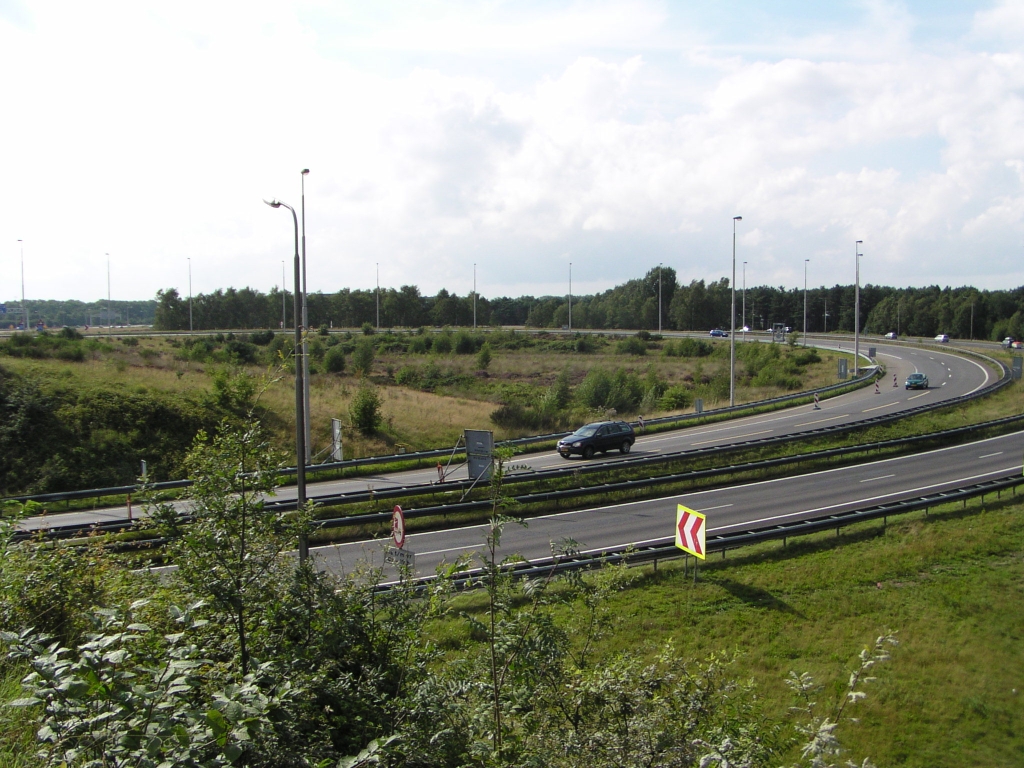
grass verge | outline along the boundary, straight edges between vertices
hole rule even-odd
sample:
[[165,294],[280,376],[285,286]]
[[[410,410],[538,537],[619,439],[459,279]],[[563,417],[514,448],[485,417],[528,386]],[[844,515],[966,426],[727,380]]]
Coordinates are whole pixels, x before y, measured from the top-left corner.
[[[1018,766],[1024,764],[1024,594],[1024,503],[1011,499],[972,504],[910,514],[884,527],[879,521],[843,529],[843,535],[821,534],[730,551],[727,560],[716,555],[702,566],[697,585],[677,561],[644,568],[640,579],[608,602],[613,627],[598,643],[599,656],[606,658],[639,645],[653,656],[667,641],[695,659],[716,651],[740,651],[734,675],[754,680],[767,708],[782,719],[794,702],[782,679],[791,671],[809,672],[826,685],[820,696],[831,699],[841,688],[861,647],[890,628],[902,639],[892,661],[877,670],[878,680],[867,688],[868,698],[855,706],[860,722],[842,727],[841,742],[851,749],[845,757],[868,756],[879,766]],[[436,634],[454,654],[474,652],[475,646],[465,622],[454,620],[436,626]],[[461,597],[466,612],[483,611],[482,594]]]

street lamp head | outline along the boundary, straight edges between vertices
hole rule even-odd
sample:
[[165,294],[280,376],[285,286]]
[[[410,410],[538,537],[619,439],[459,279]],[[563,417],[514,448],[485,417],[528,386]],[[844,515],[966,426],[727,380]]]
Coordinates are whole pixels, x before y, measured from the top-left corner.
[[733,217],[734,221],[740,221],[742,220],[742,216],[737,216]]
[[278,208],[281,206],[281,202],[275,199],[269,200],[264,199],[263,202],[269,206],[274,208]]
[[303,169],[301,172],[302,175],[308,175],[309,173],[309,169],[307,168],[308,169]]

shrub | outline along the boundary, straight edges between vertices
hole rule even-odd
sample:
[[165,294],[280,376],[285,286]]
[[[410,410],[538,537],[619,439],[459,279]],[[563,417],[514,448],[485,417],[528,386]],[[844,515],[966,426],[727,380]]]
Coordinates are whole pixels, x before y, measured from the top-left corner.
[[374,335],[375,331],[374,325],[368,322],[364,322],[361,327],[361,330],[364,335],[369,336]]
[[250,335],[250,342],[259,346],[266,346],[274,340],[276,334],[273,330],[267,329],[268,330],[256,331]]
[[336,345],[329,348],[326,353],[323,360],[323,365],[326,372],[337,374],[342,374],[345,369],[345,358],[343,349],[340,345]]
[[476,352],[478,348],[478,339],[468,332],[464,330],[460,330],[455,336],[454,343],[454,347],[455,353],[461,355],[472,354]]
[[365,338],[359,341],[356,345],[352,357],[352,366],[354,371],[365,376],[370,374],[372,369],[375,356],[375,350],[372,340]]
[[451,353],[453,346],[452,336],[447,330],[434,337],[433,345],[432,346],[434,352],[438,354],[447,354]]
[[646,355],[647,345],[645,341],[640,338],[634,336],[620,341],[616,345],[618,354],[628,354],[636,356],[641,356]]
[[588,335],[580,335],[575,341],[575,352],[582,354],[587,354],[595,352],[598,347],[596,340],[592,337]]
[[350,415],[353,426],[365,435],[374,434],[380,426],[382,401],[377,389],[368,382],[364,380],[356,394],[350,406]]
[[395,375],[395,382],[402,386],[415,387],[419,386],[421,379],[419,370],[416,366],[406,365],[398,369]]
[[[65,325],[58,334],[60,338],[71,340],[82,340],[83,336],[74,328]],[[132,339],[133,342],[137,343],[137,340]],[[127,339],[124,341],[127,343]]]
[[409,350],[411,353],[424,354],[431,350],[432,340],[431,336],[417,335],[410,340],[409,345]]
[[492,358],[490,345],[488,343],[484,343],[481,347],[476,359],[477,366],[479,370],[487,370],[491,362]]
[[660,402],[661,407],[666,410],[677,410],[689,407],[693,401],[693,396],[691,390],[684,385],[674,385],[666,390],[661,397]]

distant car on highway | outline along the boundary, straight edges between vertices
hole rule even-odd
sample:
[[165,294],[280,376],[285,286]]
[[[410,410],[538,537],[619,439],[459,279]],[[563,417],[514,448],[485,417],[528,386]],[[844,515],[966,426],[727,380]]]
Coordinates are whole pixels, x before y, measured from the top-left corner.
[[719,329],[712,329],[709,333],[711,337],[728,337],[730,332]]
[[898,337],[897,333],[893,332],[889,332],[884,335],[884,338],[888,340],[896,340],[899,338]]
[[949,343],[949,334],[940,334],[935,337],[934,341],[941,343]]
[[620,421],[613,421],[591,423],[583,426],[570,435],[560,440],[557,445],[557,453],[567,459],[573,454],[581,455],[585,459],[591,459],[598,450],[603,454],[616,449],[627,455],[635,441],[635,432],[630,424]]
[[1012,350],[1013,349],[1024,349],[1024,342],[1020,341],[1014,341],[1011,345]]
[[1001,343],[1004,348],[1011,348],[1015,341],[1014,337],[1009,337],[1004,338]]
[[916,371],[908,376],[905,383],[905,387],[907,390],[914,389],[929,389],[929,381],[926,375]]

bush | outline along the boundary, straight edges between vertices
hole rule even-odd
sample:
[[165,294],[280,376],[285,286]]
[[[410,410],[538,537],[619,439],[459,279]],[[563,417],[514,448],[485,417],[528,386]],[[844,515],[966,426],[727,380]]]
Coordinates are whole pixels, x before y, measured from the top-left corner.
[[478,369],[486,371],[491,363],[492,358],[490,346],[488,343],[484,343],[479,352],[476,360]]
[[395,375],[395,383],[402,386],[415,387],[419,386],[421,379],[419,370],[416,366],[406,365],[398,369]]
[[345,367],[345,357],[343,348],[338,344],[329,348],[324,356],[323,363],[325,371],[336,374],[340,374],[344,373]]
[[472,354],[476,352],[478,348],[478,343],[479,339],[468,332],[464,330],[460,330],[456,335],[454,341],[454,347],[455,353],[461,355]]
[[684,385],[674,385],[666,390],[659,401],[663,410],[677,410],[689,407],[693,401],[693,396],[691,390]]
[[364,335],[369,336],[374,335],[375,331],[374,325],[368,322],[364,322],[361,327],[361,330]]
[[375,356],[375,351],[373,341],[367,338],[363,338],[356,345],[352,357],[352,367],[355,372],[365,376],[371,374]]
[[350,406],[350,415],[353,426],[365,435],[370,435],[376,433],[380,425],[382,400],[376,388],[364,381],[357,392]]
[[451,353],[453,347],[453,343],[451,335],[448,331],[445,331],[435,337],[432,345],[434,353],[441,354],[447,354]]
[[645,341],[635,336],[619,341],[616,346],[618,354],[628,354],[636,356],[641,356],[646,355],[647,349],[647,345]]
[[250,336],[251,343],[260,346],[266,346],[272,342],[275,337],[275,331],[268,329],[266,330],[253,332]]

